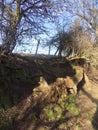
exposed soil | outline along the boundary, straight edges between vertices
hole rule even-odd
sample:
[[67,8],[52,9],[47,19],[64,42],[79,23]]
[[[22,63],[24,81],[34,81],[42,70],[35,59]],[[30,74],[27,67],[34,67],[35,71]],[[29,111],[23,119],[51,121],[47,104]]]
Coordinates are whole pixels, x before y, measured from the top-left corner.
[[[97,124],[98,118],[98,69],[91,65],[88,67],[83,64],[76,65],[64,58],[59,58],[53,57],[48,59],[44,57],[38,58],[27,57],[23,56],[11,57],[9,58],[5,56],[1,57],[0,68],[1,66],[0,73],[0,96],[1,94],[0,101],[0,129],[3,130],[98,130],[98,122]],[[67,75],[72,78],[78,88],[78,94],[74,95],[66,93],[66,98],[63,99],[54,93],[47,99],[47,95],[50,91],[44,91],[46,92],[43,96],[40,90],[34,96],[33,92],[34,88],[37,88],[39,85],[40,76],[43,76],[48,85],[55,84],[57,78],[66,78]],[[86,78],[82,77],[84,72],[86,74]],[[57,99],[59,100],[54,100]]]

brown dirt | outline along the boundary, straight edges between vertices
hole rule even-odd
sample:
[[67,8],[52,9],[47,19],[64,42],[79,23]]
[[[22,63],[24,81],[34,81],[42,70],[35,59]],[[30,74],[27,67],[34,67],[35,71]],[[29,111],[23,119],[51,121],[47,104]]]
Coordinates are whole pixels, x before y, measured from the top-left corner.
[[34,104],[36,104],[31,98],[32,96],[29,97],[25,100],[21,104],[17,106],[16,111],[17,109],[19,110],[18,113],[19,114],[18,119],[16,130],[54,130],[88,130],[98,130],[98,96],[98,84],[94,83],[91,80],[91,85],[92,86],[88,87],[85,85],[83,89],[80,91],[76,97],[76,104],[77,104],[79,108],[79,113],[81,114],[77,117],[73,117],[69,114],[65,114],[65,118],[67,121],[67,125],[66,127],[62,129],[63,128],[58,127],[58,123],[59,125],[60,126],[60,122],[64,122],[61,120],[60,120],[57,122],[44,122],[45,118],[43,117],[44,120],[40,120],[39,117],[38,118],[36,122],[36,120],[31,121],[31,117],[37,112],[38,115],[35,116],[40,116],[39,115],[39,114],[43,108],[43,106],[41,109],[40,103],[36,105]]
[[[76,99],[75,102],[79,109],[79,114],[74,116],[66,110],[63,112],[64,116],[64,118],[61,118],[57,120],[53,121],[45,119],[46,118],[43,113],[43,111],[47,104],[47,101],[42,99],[40,96],[40,92],[38,93],[39,95],[39,97],[35,99],[32,95],[32,92],[27,96],[21,100],[18,104],[14,105],[13,107],[3,111],[3,115],[10,118],[13,114],[15,117],[11,123],[9,128],[3,130],[98,130],[98,122],[97,124],[98,118],[98,71],[95,67],[91,66],[89,67],[91,68],[86,69],[86,73],[88,77],[89,81],[87,80],[86,79],[86,83],[82,77],[82,74],[79,74],[79,72],[82,72],[83,68],[81,66],[81,69],[78,73],[77,82],[78,80],[80,84],[78,84],[79,88],[82,82],[83,84],[83,86],[79,91],[75,98]],[[68,69],[68,65],[67,67],[67,71],[69,72],[65,72],[62,74],[59,73],[61,66],[63,72],[64,67],[66,68],[65,64],[63,62],[61,63],[56,64],[53,61],[49,69],[49,62],[42,64],[46,66],[46,68],[41,67],[43,66],[38,66],[41,70],[45,75],[44,75],[48,83],[49,80],[49,83],[53,82],[52,78],[61,77],[71,76],[74,75],[74,67],[72,67],[71,64]],[[51,108],[51,104],[56,104],[53,102],[51,103],[50,102],[50,106]],[[63,126],[66,120],[66,124],[63,128]],[[56,65],[58,65],[56,71]],[[49,101],[48,100],[48,104],[49,106]],[[72,69],[70,70],[69,68],[70,68]],[[72,75],[71,73],[72,71]],[[52,74],[53,72],[53,76]]]

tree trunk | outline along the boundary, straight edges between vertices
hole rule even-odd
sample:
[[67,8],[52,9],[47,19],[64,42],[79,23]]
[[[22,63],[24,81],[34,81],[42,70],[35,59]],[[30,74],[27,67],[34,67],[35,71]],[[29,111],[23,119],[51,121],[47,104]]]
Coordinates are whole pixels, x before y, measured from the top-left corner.
[[4,41],[3,42],[3,43],[0,48],[0,54],[7,54],[5,55],[10,54],[11,54],[14,49],[16,45],[16,30],[17,32],[16,28],[11,30],[10,30],[7,32],[6,30],[6,37]]
[[63,46],[61,44],[58,49],[59,49],[59,51],[58,56],[61,57],[62,56]]
[[51,47],[51,45],[49,45],[49,48],[48,55],[50,55]]
[[98,46],[98,25],[96,25],[95,36],[96,34],[96,43]]
[[37,47],[36,46],[36,51],[35,55],[37,55],[39,46],[40,44],[40,40],[38,40]]
[[58,56],[61,57],[62,50],[59,50]]
[[56,56],[56,55],[59,50],[57,47],[56,53],[55,51],[54,56]]

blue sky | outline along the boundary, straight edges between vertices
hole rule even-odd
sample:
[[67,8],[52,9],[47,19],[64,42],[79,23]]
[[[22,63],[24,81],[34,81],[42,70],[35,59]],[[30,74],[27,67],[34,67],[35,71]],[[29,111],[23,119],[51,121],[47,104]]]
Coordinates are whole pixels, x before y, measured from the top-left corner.
[[[70,20],[67,18],[66,20],[66,16],[70,15],[68,14],[67,13],[65,17],[65,14],[61,14],[61,16],[60,14],[58,20],[56,19],[55,23],[50,23],[50,22],[45,24],[45,25],[48,29],[49,33],[48,35],[44,34],[42,34],[37,37],[36,38],[41,40],[41,44],[39,45],[38,54],[48,54],[49,48],[47,47],[43,47],[43,43],[44,45],[46,41],[47,43],[47,39],[48,40],[56,34],[58,29],[56,28],[62,29],[62,28],[61,26],[57,27],[58,21],[60,25],[64,24],[65,26],[65,30],[67,29],[70,24],[74,21],[72,17],[72,20],[69,16]],[[34,39],[30,39],[28,42],[30,43],[27,45],[23,45],[15,46],[17,47],[13,50],[16,52],[20,53],[24,52],[25,53],[29,53],[34,54],[36,50],[37,42],[37,40],[33,38]],[[56,50],[56,49],[57,48],[51,48],[51,52],[49,53],[54,54]]]
[[[15,47],[14,52],[17,53],[28,53],[35,54],[37,45],[37,40],[32,39],[31,41],[31,45],[30,43],[28,47],[28,45],[19,45],[19,47],[17,46]],[[43,47],[42,42],[39,46],[38,50],[38,54],[48,54],[49,48],[47,47]],[[55,52],[55,48],[52,48],[51,50],[51,54],[54,54]]]
[[[14,52],[20,53],[24,52],[22,53],[29,53],[34,54],[36,52],[37,40],[40,39],[40,43],[41,42],[38,49],[38,54],[48,54],[49,48],[44,46],[44,45],[47,41],[48,40],[52,37],[57,33],[56,27],[54,23],[46,23],[45,25],[47,29],[49,32],[50,33],[46,34],[45,33],[35,37],[37,38],[35,39],[36,38],[28,39],[29,40],[25,39],[25,42],[26,40],[28,44],[27,45],[23,44],[25,45],[17,45],[14,50]],[[56,50],[55,48],[51,48],[51,54],[54,54]]]

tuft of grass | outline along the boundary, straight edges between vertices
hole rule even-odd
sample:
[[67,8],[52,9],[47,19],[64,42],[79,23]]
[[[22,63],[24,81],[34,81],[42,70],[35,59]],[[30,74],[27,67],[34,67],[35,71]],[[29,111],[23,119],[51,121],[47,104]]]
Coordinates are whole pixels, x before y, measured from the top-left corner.
[[94,114],[94,112],[92,110],[88,112],[88,113],[90,120],[93,120]]
[[56,116],[52,109],[47,108],[45,111],[46,112],[46,116],[47,116],[49,120],[55,120]]
[[53,104],[53,105],[48,106],[45,108],[45,112],[44,110],[46,117],[47,115],[48,120],[52,121],[60,119],[63,117],[63,109],[61,108],[62,107],[57,104]]
[[67,102],[66,107],[66,109],[70,112],[75,116],[79,115],[79,111],[77,106],[75,105],[77,104],[72,103],[68,104]]
[[75,96],[71,94],[72,95],[69,95],[66,101],[68,102],[66,103],[75,103]]
[[36,116],[34,114],[31,118],[32,121],[36,122],[38,120]]
[[61,122],[58,128],[61,129],[66,129],[66,126],[67,128],[66,122],[62,122],[62,124]]
[[61,107],[59,105],[55,104],[54,107],[54,111],[56,115],[56,117],[57,119],[62,117],[63,111]]
[[16,118],[18,116],[15,114],[8,116],[10,117],[5,117],[2,113],[1,111],[0,116],[0,130],[6,130],[11,129],[13,122]]
[[74,126],[75,130],[80,130],[80,126],[77,124]]
[[79,110],[76,104],[75,103],[75,96],[74,95],[70,95],[68,98],[65,106],[66,110],[67,110],[75,116],[79,115]]

